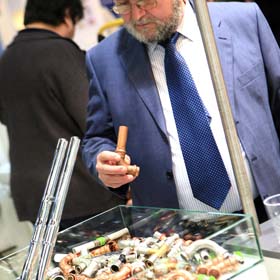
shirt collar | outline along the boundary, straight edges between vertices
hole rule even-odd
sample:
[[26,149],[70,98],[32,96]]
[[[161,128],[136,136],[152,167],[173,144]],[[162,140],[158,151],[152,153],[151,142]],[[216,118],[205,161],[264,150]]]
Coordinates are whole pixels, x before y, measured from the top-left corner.
[[177,30],[180,34],[192,41],[196,40],[198,33],[196,32],[200,30],[198,28],[196,16],[194,11],[193,8],[189,2],[187,0],[184,9],[184,13],[182,21],[179,26]]
[[[187,38],[191,41],[193,41],[197,38],[199,30],[195,13],[189,1],[186,1],[186,3],[184,9],[184,13],[182,21],[179,26],[178,25],[177,32],[178,32],[186,38]],[[157,43],[149,43],[147,45],[150,51],[153,52],[157,46],[159,44]]]

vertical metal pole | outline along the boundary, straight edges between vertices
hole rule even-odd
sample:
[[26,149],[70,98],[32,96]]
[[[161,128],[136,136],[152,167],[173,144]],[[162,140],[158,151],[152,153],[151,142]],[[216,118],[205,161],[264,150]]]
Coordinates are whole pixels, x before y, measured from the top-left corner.
[[207,57],[213,84],[220,113],[230,155],[237,184],[238,189],[244,212],[248,214],[252,215],[258,235],[261,233],[256,211],[253,200],[252,192],[241,151],[240,144],[237,134],[226,89],[221,66],[216,45],[208,9],[206,0],[194,0],[196,15],[200,29]]
[[43,246],[42,252],[38,268],[36,279],[38,280],[42,280],[46,279],[46,273],[49,266],[56,240],[63,209],[68,191],[71,177],[79,148],[80,139],[74,136],[75,137],[71,137],[64,164],[61,174],[56,193],[55,200],[49,219],[48,225],[47,225],[44,237]]
[[22,280],[27,280],[32,279],[32,275],[35,269],[38,259],[42,245],[43,236],[45,231],[47,221],[49,216],[50,210],[54,200],[54,195],[56,187],[58,181],[68,142],[65,139],[61,138],[58,142],[55,153],[50,173],[47,182],[41,203],[37,218],[34,227],[34,229],[27,256],[23,268],[20,278]]

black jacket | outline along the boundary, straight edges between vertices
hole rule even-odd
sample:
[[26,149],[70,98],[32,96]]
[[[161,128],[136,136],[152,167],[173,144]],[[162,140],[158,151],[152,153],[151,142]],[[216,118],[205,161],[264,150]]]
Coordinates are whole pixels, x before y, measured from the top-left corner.
[[[14,40],[1,57],[0,62],[0,120],[7,126],[10,144],[11,178],[11,190],[18,215],[20,220],[28,220],[35,221],[46,184],[58,139],[63,138],[69,140],[72,135],[82,138],[85,130],[86,109],[88,98],[88,82],[86,74],[84,53],[73,41],[63,38],[52,32],[39,29],[26,29],[19,32]],[[85,166],[79,153],[75,165],[63,213],[63,219],[75,218],[92,215],[101,212],[118,204],[124,204],[124,199],[107,190],[96,182]]]

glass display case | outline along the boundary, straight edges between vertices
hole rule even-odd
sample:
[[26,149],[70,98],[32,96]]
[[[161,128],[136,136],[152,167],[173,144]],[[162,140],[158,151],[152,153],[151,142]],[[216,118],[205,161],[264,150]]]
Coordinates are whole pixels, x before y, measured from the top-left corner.
[[[142,279],[168,279],[210,280],[219,279],[224,280],[233,278],[263,261],[262,255],[252,218],[248,215],[222,213],[194,212],[183,210],[122,206],[118,206],[63,231],[58,234],[55,246],[51,251],[51,262],[46,269],[46,279],[88,280],[92,279],[101,280]],[[1,280],[19,279],[28,251],[27,247],[13,254],[0,260],[0,270]],[[36,278],[38,263],[35,267],[32,279]]]

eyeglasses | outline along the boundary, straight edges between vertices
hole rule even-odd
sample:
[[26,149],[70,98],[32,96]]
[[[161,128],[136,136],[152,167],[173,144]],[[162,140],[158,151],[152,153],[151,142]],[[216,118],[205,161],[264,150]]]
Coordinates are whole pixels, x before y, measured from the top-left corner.
[[[132,3],[128,3],[130,2],[126,0],[116,0],[115,3],[115,7],[114,5],[113,10],[116,14],[125,15],[130,13],[132,8]],[[140,9],[147,10],[149,10],[156,7],[158,5],[158,1],[156,0],[136,0],[134,4]]]

